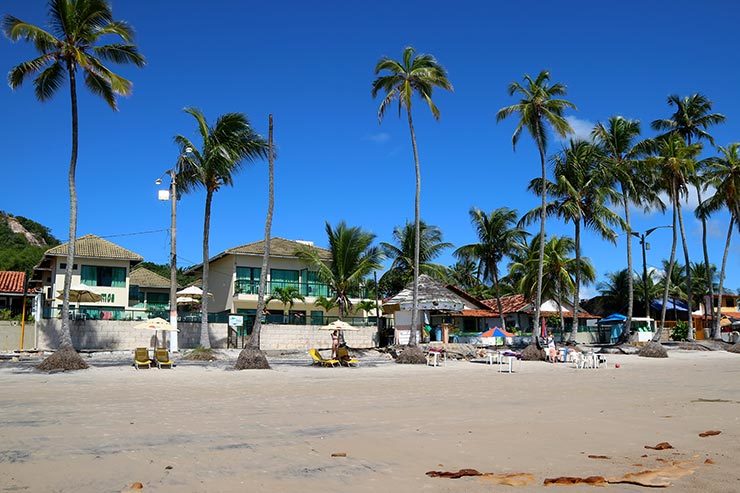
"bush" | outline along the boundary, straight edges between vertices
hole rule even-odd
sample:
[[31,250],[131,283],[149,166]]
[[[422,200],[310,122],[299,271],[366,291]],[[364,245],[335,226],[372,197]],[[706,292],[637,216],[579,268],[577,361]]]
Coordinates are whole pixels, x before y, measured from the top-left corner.
[[667,358],[668,354],[665,348],[659,343],[651,341],[641,348],[638,352],[638,356],[653,358]]
[[687,322],[681,321],[677,321],[676,325],[673,329],[670,338],[674,341],[686,341],[688,337],[689,328]]

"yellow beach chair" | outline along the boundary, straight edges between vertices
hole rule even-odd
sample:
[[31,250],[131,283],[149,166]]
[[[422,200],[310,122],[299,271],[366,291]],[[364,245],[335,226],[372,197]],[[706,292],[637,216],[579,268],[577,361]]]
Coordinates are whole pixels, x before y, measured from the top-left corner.
[[340,362],[340,364],[348,366],[359,366],[359,360],[351,358],[348,349],[345,347],[339,347],[337,350],[337,357]]
[[149,359],[148,352],[148,348],[136,348],[134,356],[134,365],[137,370],[141,368],[145,368],[147,369],[151,368],[151,363]]
[[164,348],[158,348],[155,352],[155,358],[158,368],[169,367],[171,370],[173,367],[173,362],[170,358],[168,350]]
[[336,359],[325,359],[317,350],[313,348],[309,350],[310,357],[311,355],[314,365],[329,366],[333,367],[337,365],[340,365],[340,361]]

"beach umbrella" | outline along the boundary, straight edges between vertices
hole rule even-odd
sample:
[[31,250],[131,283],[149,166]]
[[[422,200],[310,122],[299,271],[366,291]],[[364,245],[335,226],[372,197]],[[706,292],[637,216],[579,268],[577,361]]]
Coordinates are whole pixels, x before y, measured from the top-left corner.
[[[186,288],[175,293],[179,296],[195,298],[202,298],[203,293],[202,289],[196,286],[190,286]],[[208,297],[213,297],[212,293],[208,293]]]
[[178,305],[199,304],[201,299],[197,299],[190,296],[178,296],[176,300],[176,301]]
[[341,320],[337,320],[326,325],[319,328],[319,330],[325,330],[332,331],[336,330],[343,331],[359,331],[360,329],[349,324]]
[[[151,330],[155,332],[155,338],[159,331],[167,332],[170,331],[175,331],[179,332],[179,329],[174,328],[169,322],[159,317],[157,317],[142,322],[135,325],[133,328],[143,330]],[[163,344],[165,338],[163,336]]]
[[[80,284],[71,286],[69,293],[69,301],[73,303],[77,303],[77,311],[79,314],[80,307],[80,303],[96,303],[101,301],[102,297],[101,295],[93,291],[90,286],[82,283]],[[59,290],[58,293],[57,299],[63,300],[63,290]]]

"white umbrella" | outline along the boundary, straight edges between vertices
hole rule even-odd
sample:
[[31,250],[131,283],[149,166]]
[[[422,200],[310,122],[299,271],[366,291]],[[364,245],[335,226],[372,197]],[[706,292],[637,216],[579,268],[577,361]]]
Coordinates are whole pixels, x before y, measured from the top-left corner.
[[320,327],[319,331],[320,330],[327,330],[332,331],[336,330],[345,331],[360,331],[360,329],[349,324],[341,320],[337,320],[327,325]]
[[[182,296],[196,298],[200,298],[204,295],[202,289],[196,286],[190,286],[186,288],[177,292],[177,296]],[[212,293],[208,293],[208,297],[213,297]]]
[[178,305],[182,304],[186,305],[187,304],[198,304],[201,302],[200,299],[197,299],[190,296],[180,296],[176,299]]
[[[155,337],[158,341],[157,332],[160,331],[166,332],[169,331],[174,331],[179,332],[179,329],[175,329],[169,322],[161,318],[156,317],[137,324],[133,327],[137,329],[147,330],[151,330],[155,332]],[[165,338],[163,336],[163,343],[165,342]],[[156,348],[156,341],[155,346]]]

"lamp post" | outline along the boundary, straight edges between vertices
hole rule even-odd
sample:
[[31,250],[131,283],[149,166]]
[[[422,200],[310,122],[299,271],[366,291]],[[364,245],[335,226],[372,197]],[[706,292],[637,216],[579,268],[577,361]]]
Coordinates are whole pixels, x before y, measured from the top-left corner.
[[640,240],[640,244],[642,249],[643,269],[643,282],[645,309],[646,317],[650,318],[650,309],[649,311],[650,303],[648,293],[647,275],[646,256],[646,250],[650,248],[648,243],[646,243],[646,238],[652,233],[658,229],[665,228],[671,228],[671,226],[660,226],[651,228],[642,233],[632,231],[631,234]]
[[[185,148],[185,153],[179,157],[176,166],[164,172],[170,176],[170,183],[169,198],[171,205],[170,247],[170,292],[169,301],[170,323],[173,329],[170,338],[170,349],[173,353],[178,351],[178,333],[177,328],[178,324],[177,303],[177,266],[176,243],[176,215],[177,193],[176,182],[178,171],[180,171],[182,158],[186,155],[192,153],[192,148]],[[158,185],[162,183],[161,177],[154,182]],[[166,198],[162,198],[162,194],[160,194],[160,200],[166,200]]]

